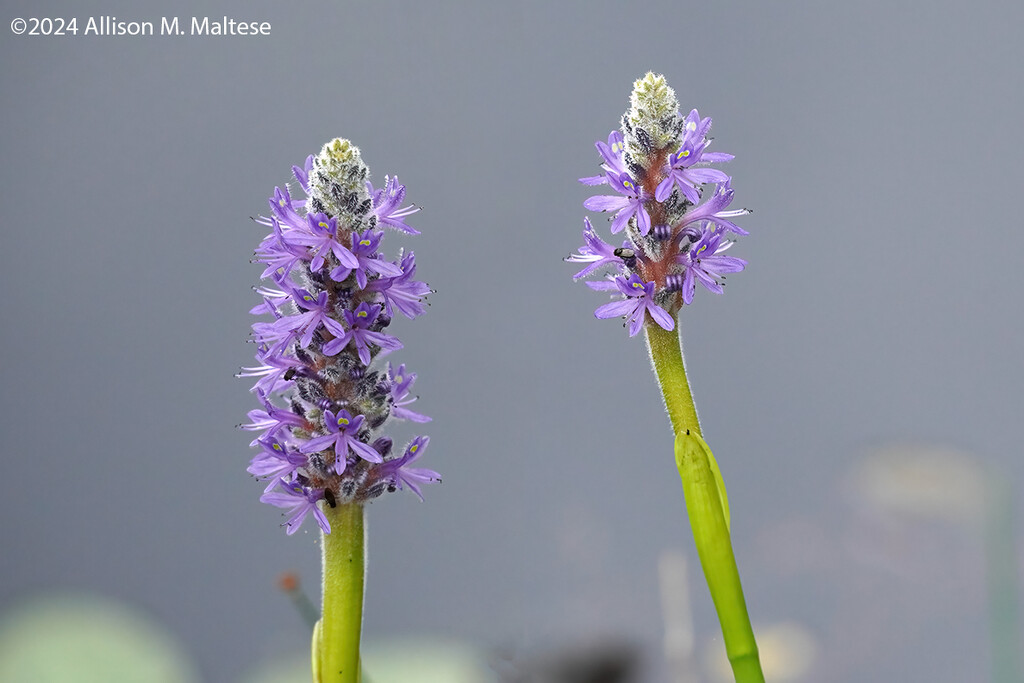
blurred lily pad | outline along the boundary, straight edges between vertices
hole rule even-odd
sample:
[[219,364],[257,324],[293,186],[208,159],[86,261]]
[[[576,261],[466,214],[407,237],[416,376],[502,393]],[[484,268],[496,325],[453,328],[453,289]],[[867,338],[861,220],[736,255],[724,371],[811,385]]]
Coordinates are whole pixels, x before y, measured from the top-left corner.
[[140,612],[123,603],[91,595],[65,594],[35,598],[0,616],[0,683],[194,683],[199,680],[195,666],[174,638],[158,624]]
[[[365,640],[362,648],[363,670],[363,683],[490,683],[497,680],[495,675],[479,652],[463,642],[447,639],[411,637],[385,640],[371,639]],[[310,663],[308,653],[289,657],[283,657],[260,666],[258,670],[243,679],[244,683],[308,683],[310,676]]]
[[467,644],[456,640],[432,638],[404,638],[406,639],[370,640],[363,649],[363,674],[368,683],[487,683],[496,679],[480,653]]
[[[782,622],[774,624],[755,627],[757,642],[765,679],[777,683],[794,683],[807,680],[806,676],[814,664],[818,647],[816,639],[808,629],[794,622]],[[733,681],[733,673],[721,638],[715,638],[707,644],[707,663],[713,680],[725,683]]]
[[981,519],[988,494],[982,464],[973,457],[950,448],[903,444],[893,444],[877,449],[861,462],[854,472],[852,484],[858,499],[879,510],[928,518],[947,519],[951,521],[975,521]]

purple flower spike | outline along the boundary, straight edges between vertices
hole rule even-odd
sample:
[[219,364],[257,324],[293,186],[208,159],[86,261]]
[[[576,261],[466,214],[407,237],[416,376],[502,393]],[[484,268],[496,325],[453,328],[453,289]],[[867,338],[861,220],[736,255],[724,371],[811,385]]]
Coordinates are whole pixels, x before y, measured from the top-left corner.
[[288,482],[280,481],[280,490],[266,492],[260,497],[260,501],[272,505],[283,508],[291,515],[284,524],[287,534],[291,535],[296,532],[308,514],[312,513],[318,524],[324,533],[330,533],[331,529],[328,520],[317,504],[324,496],[323,490],[317,489],[308,489],[296,482]]
[[651,226],[651,220],[644,204],[650,197],[638,186],[627,173],[613,174],[608,172],[607,177],[611,186],[624,196],[619,197],[606,195],[592,197],[584,202],[584,207],[590,210],[601,211],[617,211],[611,226],[611,234],[616,234],[624,229],[630,218],[636,217],[639,230],[642,235],[647,235]]
[[658,325],[667,330],[673,330],[675,325],[673,317],[653,302],[654,288],[654,282],[643,283],[636,274],[632,274],[628,279],[622,276],[618,276],[612,281],[619,292],[627,297],[625,300],[614,301],[604,305],[595,310],[595,317],[602,319],[618,317],[625,317],[629,323],[630,337],[635,336],[641,330],[645,317],[643,313],[647,312]]
[[359,150],[347,140],[334,139],[292,171],[307,198],[293,197],[288,187],[274,188],[269,214],[254,221],[269,231],[256,249],[254,261],[263,264],[266,283],[254,289],[261,300],[250,313],[266,317],[251,324],[257,363],[242,369],[238,376],[250,378],[262,408],[251,411],[243,430],[258,432],[250,445],[260,450],[249,463],[248,473],[268,482],[261,501],[287,509],[287,532],[292,535],[311,512],[325,533],[330,533],[323,506],[360,505],[388,491],[408,486],[419,495],[419,484],[440,479],[431,471],[404,467],[426,447],[426,437],[420,437],[401,459],[392,456],[393,440],[384,430],[395,421],[429,422],[430,418],[410,409],[416,398],[411,392],[416,376],[403,366],[373,369],[374,358],[402,348],[402,341],[386,332],[397,311],[411,319],[423,314],[430,287],[415,279],[417,265],[413,253],[399,250],[394,261],[381,252],[385,232],[374,228],[383,225],[405,234],[419,234],[404,221],[419,208],[405,204],[406,189],[395,176],[385,176],[383,188],[374,189]]
[[[613,235],[626,230],[626,239],[619,248],[603,240],[585,218],[582,248],[564,260],[584,264],[573,279],[605,274],[603,279],[585,282],[590,289],[623,296],[596,309],[596,318],[625,317],[632,337],[639,333],[648,315],[658,326],[671,331],[682,307],[692,302],[697,281],[712,292],[721,293],[724,275],[742,270],[746,261],[722,254],[734,243],[723,238],[723,233],[749,234],[733,220],[751,212],[746,209],[728,209],[734,196],[729,175],[709,165],[733,160],[732,154],[709,151],[712,120],[693,109],[685,116],[680,113],[678,99],[663,77],[650,72],[634,83],[630,109],[621,117],[622,129],[609,137],[607,144],[597,143],[605,178],[581,178],[583,184],[598,185],[607,182],[619,195],[590,197],[583,204],[589,211],[615,212],[609,229]],[[710,198],[704,191],[714,188]]]

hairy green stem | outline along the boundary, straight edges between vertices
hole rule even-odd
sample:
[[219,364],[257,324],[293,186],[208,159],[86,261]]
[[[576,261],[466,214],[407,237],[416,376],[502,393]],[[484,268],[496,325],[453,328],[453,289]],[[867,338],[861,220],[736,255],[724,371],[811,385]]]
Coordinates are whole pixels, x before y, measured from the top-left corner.
[[679,335],[675,332],[665,330],[649,320],[645,329],[652,365],[661,388],[664,400],[671,422],[674,434],[679,434],[690,430],[698,435],[702,434],[696,409],[688,383]]
[[315,630],[313,638],[314,678],[315,683],[359,683],[361,674],[360,657],[359,653],[366,568],[364,510],[361,504],[345,504],[324,510],[331,527],[331,534],[322,534],[323,580],[322,617]]
[[675,332],[670,332],[649,321],[645,327],[652,363],[660,385],[675,435],[675,458],[682,482],[688,515],[702,567],[720,622],[727,654],[737,683],[764,683],[757,647],[747,611],[729,532],[728,511],[724,488],[713,455],[701,435],[697,413],[687,379],[680,340]]

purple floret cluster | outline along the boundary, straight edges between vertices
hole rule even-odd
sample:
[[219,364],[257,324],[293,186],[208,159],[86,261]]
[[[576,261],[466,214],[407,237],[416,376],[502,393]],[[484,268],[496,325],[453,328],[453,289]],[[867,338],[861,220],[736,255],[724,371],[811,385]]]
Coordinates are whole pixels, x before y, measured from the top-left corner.
[[734,198],[730,177],[710,164],[733,160],[733,155],[709,150],[712,118],[701,118],[696,109],[683,117],[674,93],[661,76],[650,74],[636,82],[630,108],[622,118],[622,128],[595,144],[603,162],[601,174],[579,180],[589,186],[607,185],[615,194],[594,196],[583,202],[586,210],[612,212],[610,233],[626,233],[620,247],[604,242],[585,217],[583,233],[584,245],[566,261],[586,264],[573,279],[600,273],[606,277],[585,283],[594,290],[611,292],[617,298],[595,310],[596,318],[624,317],[632,337],[640,331],[648,317],[667,331],[675,328],[675,318],[682,305],[691,304],[698,283],[712,292],[722,293],[726,274],[742,271],[747,262],[724,253],[735,243],[729,236],[749,234],[731,220],[750,211],[746,209],[728,209]]
[[264,407],[250,412],[243,429],[261,432],[251,445],[259,450],[247,471],[268,483],[260,501],[285,509],[287,534],[293,534],[310,513],[325,533],[331,532],[322,507],[363,503],[386,492],[407,488],[422,499],[420,485],[441,481],[436,471],[409,466],[424,454],[430,438],[418,435],[399,452],[383,430],[392,419],[423,423],[431,419],[408,407],[417,399],[411,393],[416,376],[403,365],[379,367],[375,359],[403,347],[399,339],[386,331],[396,313],[413,319],[425,311],[424,299],[430,287],[414,279],[416,267],[414,253],[401,251],[393,262],[379,252],[384,226],[408,234],[420,234],[404,222],[418,208],[403,206],[405,190],[396,177],[385,177],[384,187],[374,189],[358,149],[346,140],[335,139],[292,171],[307,198],[295,198],[288,187],[276,188],[269,201],[271,214],[256,221],[272,230],[255,251],[255,261],[266,265],[261,277],[268,283],[256,289],[263,301],[250,311],[263,318],[252,326],[258,365],[243,370],[239,376],[257,378],[253,390]]

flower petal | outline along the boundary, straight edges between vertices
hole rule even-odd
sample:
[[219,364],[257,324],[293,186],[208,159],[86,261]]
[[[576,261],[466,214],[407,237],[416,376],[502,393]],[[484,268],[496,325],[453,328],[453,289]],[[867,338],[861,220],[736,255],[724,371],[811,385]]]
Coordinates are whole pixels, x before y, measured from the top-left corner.
[[601,195],[592,197],[586,200],[583,205],[586,209],[593,211],[611,211],[621,209],[629,204],[629,199],[626,197],[621,197]]
[[656,323],[664,329],[670,331],[674,329],[675,325],[675,321],[669,313],[656,304],[648,303],[647,310]]
[[636,308],[638,302],[634,299],[625,299],[611,302],[603,305],[596,309],[594,313],[595,317],[599,319],[606,319],[625,316],[631,314]]

